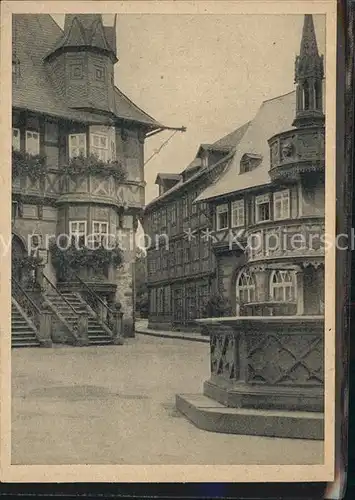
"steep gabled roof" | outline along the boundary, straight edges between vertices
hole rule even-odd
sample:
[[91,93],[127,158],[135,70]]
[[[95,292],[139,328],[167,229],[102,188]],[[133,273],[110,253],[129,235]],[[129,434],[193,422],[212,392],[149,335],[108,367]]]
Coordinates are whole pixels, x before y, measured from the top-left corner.
[[121,91],[115,86],[115,113],[117,117],[127,120],[131,121],[135,121],[152,126],[154,128],[164,128],[164,126],[158,122],[152,117],[141,109],[135,104]]
[[[270,166],[270,152],[268,143],[268,139],[277,134],[292,128],[292,124],[295,114],[295,92],[293,91],[285,95],[272,99],[263,102],[254,119],[250,122],[249,126],[235,151],[233,159],[230,163],[229,168],[224,171],[216,183],[206,188],[197,199],[197,201],[202,201],[227,195],[236,192],[251,188],[269,184],[271,181],[269,174]],[[248,172],[240,173],[240,162],[246,153],[256,155],[263,158],[260,165]]]
[[[86,122],[98,122],[99,110],[86,111],[69,108],[66,102],[57,93],[51,81],[44,59],[63,35],[63,32],[50,15],[46,14],[14,14],[13,19],[13,50],[19,65],[19,77],[13,86],[12,103],[14,108],[21,108],[57,117]],[[115,92],[115,103],[114,118],[141,123],[151,130],[165,128],[136,105],[116,87]],[[106,121],[103,115],[102,121]]]
[[[59,50],[68,47],[91,47],[103,50],[111,54],[114,61],[117,61],[116,52],[116,44],[115,39],[112,39],[113,32],[109,30],[107,32],[104,26],[101,14],[66,14],[65,19],[64,30],[59,38],[46,57],[48,57],[52,55]],[[108,40],[107,35],[111,36],[110,40]]]
[[235,148],[239,143],[242,138],[246,132],[249,126],[250,122],[248,122],[243,125],[232,132],[223,137],[214,143],[212,146],[215,149],[231,148]]
[[[223,164],[228,165],[232,158],[234,153],[234,149],[238,147],[238,144],[247,130],[249,125],[249,122],[239,127],[234,131],[221,139],[228,138],[230,145],[233,137],[235,140],[234,146],[231,150],[227,155],[215,164],[207,167],[203,167],[198,170],[194,173],[184,182],[182,176],[180,181],[171,188],[161,195],[151,201],[145,208],[150,209],[155,203],[159,202],[164,199],[164,200],[172,194],[191,183],[200,178],[209,172],[213,171],[217,167]],[[190,169],[195,169],[199,159],[195,157],[195,158],[183,172],[186,172]]]

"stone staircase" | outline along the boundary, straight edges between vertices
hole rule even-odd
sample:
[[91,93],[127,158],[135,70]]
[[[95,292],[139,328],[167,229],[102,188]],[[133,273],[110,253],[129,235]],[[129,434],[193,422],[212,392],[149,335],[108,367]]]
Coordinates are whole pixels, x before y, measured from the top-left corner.
[[[60,295],[48,293],[47,297],[54,307],[70,326],[74,329],[77,322],[78,315],[82,312],[88,310],[88,305],[79,295],[73,292],[63,291]],[[88,337],[90,345],[106,345],[114,343],[110,335],[95,317],[95,315],[89,313],[88,320]]]
[[11,344],[12,348],[27,347],[39,347],[40,343],[37,337],[37,333],[34,326],[20,311],[12,301],[11,308]]

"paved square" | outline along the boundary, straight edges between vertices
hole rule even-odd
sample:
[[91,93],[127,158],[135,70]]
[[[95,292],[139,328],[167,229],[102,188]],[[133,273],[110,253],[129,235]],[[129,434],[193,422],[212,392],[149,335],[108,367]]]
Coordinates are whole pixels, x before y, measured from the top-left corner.
[[187,464],[319,464],[323,462],[323,443],[319,442],[209,433],[196,428],[175,410],[175,393],[201,393],[203,381],[209,376],[209,344],[175,339],[162,339],[139,335],[122,346],[92,347],[77,348],[65,347],[22,349],[12,349],[12,381],[13,393],[12,416],[12,463],[50,465],[73,464]]

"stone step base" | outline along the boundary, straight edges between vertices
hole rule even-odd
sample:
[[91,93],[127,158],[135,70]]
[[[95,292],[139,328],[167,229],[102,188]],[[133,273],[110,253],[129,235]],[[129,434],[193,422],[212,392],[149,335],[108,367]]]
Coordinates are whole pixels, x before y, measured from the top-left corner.
[[183,414],[198,428],[212,432],[284,438],[315,440],[324,440],[324,417],[323,413],[291,411],[264,410],[240,408],[229,408],[201,394],[178,394],[176,398],[176,408]]

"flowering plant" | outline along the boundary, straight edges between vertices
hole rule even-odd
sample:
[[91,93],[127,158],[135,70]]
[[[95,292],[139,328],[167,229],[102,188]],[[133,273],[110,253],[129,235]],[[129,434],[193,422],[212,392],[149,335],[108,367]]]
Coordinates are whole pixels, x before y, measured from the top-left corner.
[[43,177],[45,174],[47,169],[46,166],[46,157],[43,155],[33,155],[26,153],[12,149],[12,173],[14,177],[17,177],[27,175],[33,180],[36,180]]
[[68,163],[61,168],[62,172],[68,175],[73,176],[86,175],[84,174],[98,175],[111,176],[120,182],[124,182],[127,176],[126,171],[121,162],[114,160],[106,162],[102,161],[92,154],[88,156],[81,155],[70,159]]

